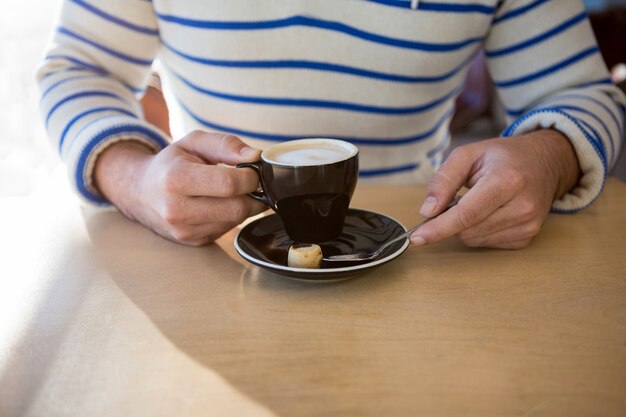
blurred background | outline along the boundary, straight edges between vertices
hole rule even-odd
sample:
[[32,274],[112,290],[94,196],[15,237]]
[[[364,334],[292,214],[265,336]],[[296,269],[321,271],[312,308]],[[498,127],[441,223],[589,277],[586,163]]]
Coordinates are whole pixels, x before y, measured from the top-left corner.
[[0,196],[25,195],[32,191],[41,177],[50,173],[59,164],[58,159],[48,144],[38,111],[38,93],[34,78],[34,73],[48,42],[61,1],[57,0],[41,0],[32,2],[13,2],[9,8],[7,3],[0,15]]
[[[35,70],[49,41],[62,0],[37,0],[26,2],[14,2],[0,14],[0,197],[26,195],[33,191],[43,178],[53,175],[64,175],[58,158],[47,141],[38,110],[38,92],[34,79]],[[503,125],[497,102],[491,99],[489,80],[485,78],[480,62],[476,62],[468,78],[468,84],[463,96],[458,101],[458,112],[453,122],[453,145],[498,131]],[[586,0],[602,53],[617,82],[622,82],[626,75],[626,0]],[[626,158],[623,151],[620,165],[614,173],[626,181]],[[180,129],[175,125],[177,119],[174,111],[172,128],[175,138]]]

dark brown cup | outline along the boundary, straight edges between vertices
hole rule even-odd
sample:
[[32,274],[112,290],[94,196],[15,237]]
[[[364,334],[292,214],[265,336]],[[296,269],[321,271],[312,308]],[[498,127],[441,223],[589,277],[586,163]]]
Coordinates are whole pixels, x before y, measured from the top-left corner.
[[[278,214],[284,225],[287,234],[294,241],[304,243],[319,243],[335,239],[341,234],[347,210],[358,180],[358,148],[347,142],[331,139],[301,139],[273,145],[263,151],[260,162],[240,164],[236,168],[253,168],[259,175],[261,190],[249,194],[254,198],[264,202]],[[342,150],[346,154],[318,162],[313,158],[307,161],[299,159],[286,161],[276,156],[289,149],[313,155],[319,151],[328,147]]]

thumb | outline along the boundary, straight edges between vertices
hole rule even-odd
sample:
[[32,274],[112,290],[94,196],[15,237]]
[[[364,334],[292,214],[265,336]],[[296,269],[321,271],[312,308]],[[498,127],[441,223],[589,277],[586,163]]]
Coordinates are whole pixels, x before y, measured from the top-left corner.
[[179,146],[197,154],[210,163],[215,164],[223,163],[230,165],[234,165],[245,162],[254,162],[259,160],[261,152],[260,150],[249,146],[236,136],[227,134],[217,133],[212,133],[201,131],[194,131],[186,136],[178,142]]
[[442,165],[435,173],[428,183],[426,197],[424,202],[419,211],[421,215],[428,218],[433,217],[441,213],[455,196],[459,190],[468,180],[475,161],[475,158],[469,146],[457,148],[452,152]]

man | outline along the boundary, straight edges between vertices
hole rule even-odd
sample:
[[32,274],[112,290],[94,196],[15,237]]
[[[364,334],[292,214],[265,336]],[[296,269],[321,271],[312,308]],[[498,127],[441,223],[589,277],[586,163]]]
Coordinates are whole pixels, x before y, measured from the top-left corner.
[[[48,132],[67,164],[78,193],[92,204],[114,204],[126,215],[170,239],[190,245],[207,244],[249,216],[266,208],[246,195],[258,186],[254,172],[222,166],[257,160],[260,151],[243,143],[261,147],[271,142],[306,137],[333,137],[350,141],[360,147],[361,183],[428,183],[428,194],[419,212],[426,217],[438,215],[463,185],[471,188],[458,205],[412,234],[412,244],[423,246],[457,234],[467,245],[506,248],[524,248],[539,230],[549,211],[574,212],[591,204],[602,189],[607,170],[618,155],[622,139],[624,96],[610,81],[580,2],[557,0],[410,1],[406,0],[232,1],[180,1],[162,0],[125,2],[66,0],[53,44],[38,74],[42,91],[42,110]],[[478,142],[456,149],[440,168],[442,155],[448,145],[448,124],[470,60],[483,47],[489,70],[512,122],[502,137]],[[155,56],[162,60],[189,127],[199,129],[170,144],[168,137],[141,118],[137,98],[142,93]]]

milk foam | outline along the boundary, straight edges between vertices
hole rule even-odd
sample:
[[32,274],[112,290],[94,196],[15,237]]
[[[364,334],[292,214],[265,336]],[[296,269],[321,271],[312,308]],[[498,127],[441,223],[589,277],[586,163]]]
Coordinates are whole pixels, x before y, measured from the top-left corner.
[[302,148],[300,149],[292,149],[275,155],[275,160],[280,163],[290,165],[316,165],[332,163],[346,159],[347,155],[348,155],[345,150],[330,148]]
[[336,146],[332,141],[310,140],[300,140],[283,144],[275,145],[266,150],[262,157],[269,162],[293,166],[308,166],[329,164],[345,160],[349,158],[356,153],[356,149],[348,144],[343,145],[340,141]]

